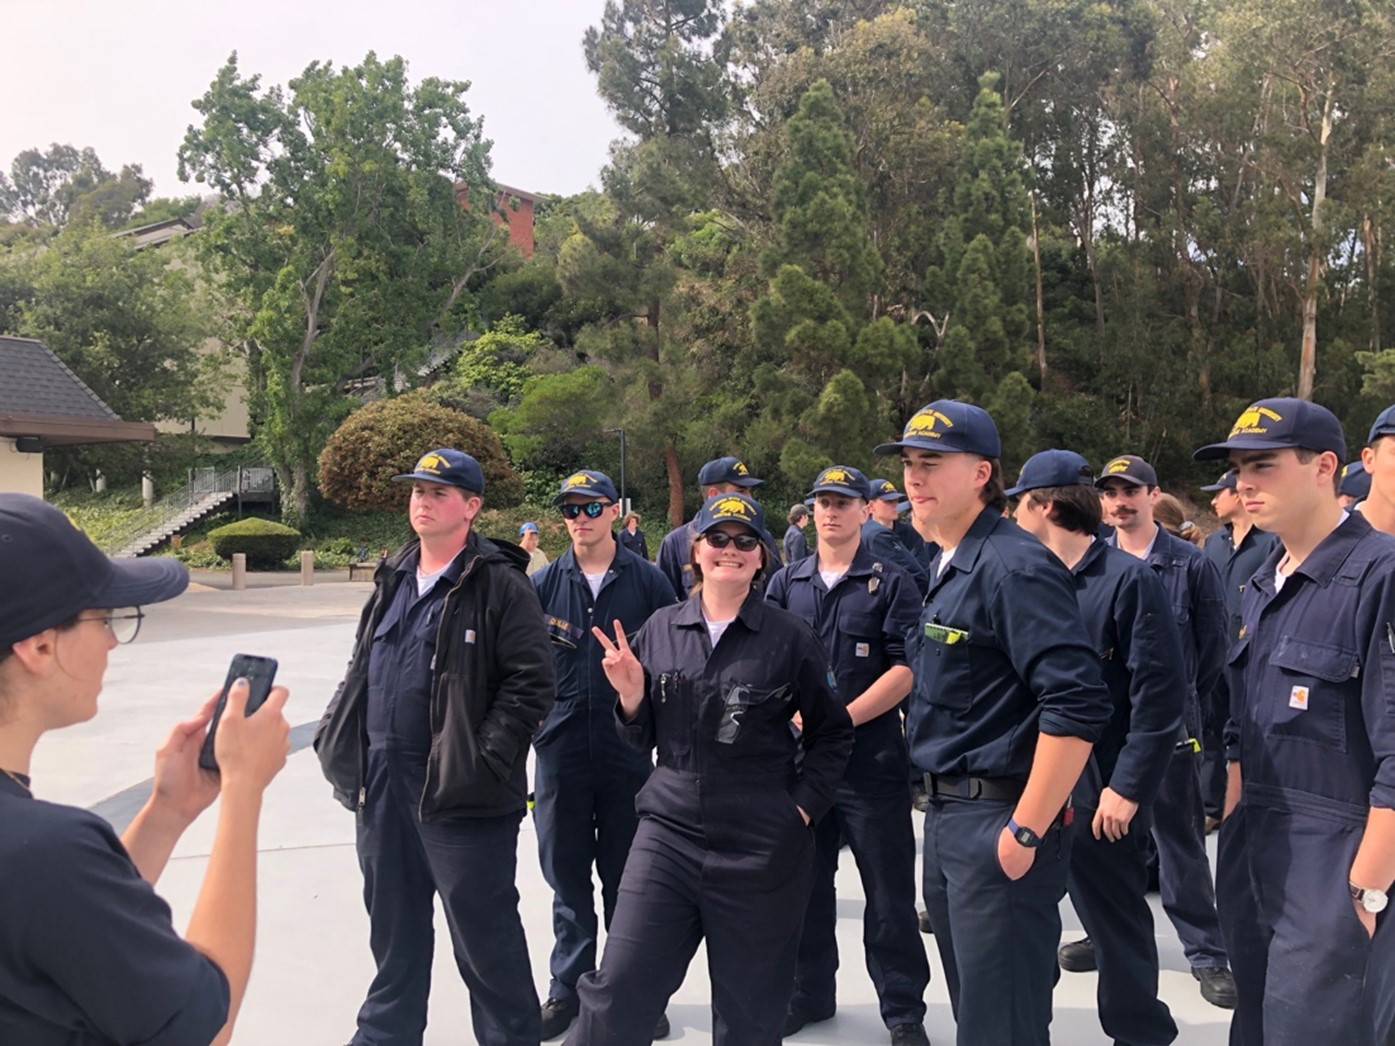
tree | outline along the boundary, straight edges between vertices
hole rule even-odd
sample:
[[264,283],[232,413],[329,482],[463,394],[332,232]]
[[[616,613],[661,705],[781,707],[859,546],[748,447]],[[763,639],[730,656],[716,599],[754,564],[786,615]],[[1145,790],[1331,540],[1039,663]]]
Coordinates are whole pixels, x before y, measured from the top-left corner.
[[516,504],[522,497],[522,482],[509,464],[498,436],[486,424],[455,410],[429,402],[420,390],[370,404],[349,415],[328,439],[317,460],[320,491],[334,503],[350,509],[385,509],[401,507],[405,499],[403,483],[392,481],[393,476],[411,473],[419,457],[433,449],[447,447],[471,454],[479,462],[485,479],[485,496],[488,503],[501,506]]
[[110,228],[118,228],[149,195],[153,183],[144,177],[140,165],[125,165],[116,175],[104,168],[95,151],[90,147],[79,150],[70,145],[54,144],[45,152],[33,147],[18,154],[12,163],[9,179],[0,178],[0,211],[30,225],[49,225],[60,228],[80,213]]
[[[499,258],[505,235],[489,215],[488,144],[463,100],[468,83],[428,78],[411,88],[402,58],[381,61],[372,52],[357,66],[339,68],[315,61],[287,87],[262,90],[258,76],[241,76],[234,53],[195,107],[203,122],[189,129],[179,155],[179,176],[212,186],[225,204],[208,212],[199,240],[200,257],[241,306],[241,334],[248,348],[257,439],[278,472],[287,521],[302,524],[309,512],[312,465],[330,432],[354,405],[344,388],[352,380],[377,374],[389,392],[416,379],[434,339],[455,336],[467,325],[474,282]],[[463,181],[471,208],[461,208],[453,188]]]
[[555,351],[554,344],[535,331],[527,330],[519,316],[505,315],[488,332],[462,345],[448,377],[431,386],[427,394],[433,401],[451,406],[485,420],[497,408],[516,405],[536,366]]

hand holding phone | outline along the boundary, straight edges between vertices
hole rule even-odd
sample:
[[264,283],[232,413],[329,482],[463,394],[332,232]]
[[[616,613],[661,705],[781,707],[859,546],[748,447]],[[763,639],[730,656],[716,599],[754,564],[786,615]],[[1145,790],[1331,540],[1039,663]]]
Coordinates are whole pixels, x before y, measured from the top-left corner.
[[227,703],[228,692],[238,679],[247,679],[249,690],[244,713],[250,717],[264,704],[271,692],[279,662],[272,658],[245,654],[238,654],[233,657],[199,756],[199,764],[203,769],[215,772],[219,770],[215,754],[216,732]]

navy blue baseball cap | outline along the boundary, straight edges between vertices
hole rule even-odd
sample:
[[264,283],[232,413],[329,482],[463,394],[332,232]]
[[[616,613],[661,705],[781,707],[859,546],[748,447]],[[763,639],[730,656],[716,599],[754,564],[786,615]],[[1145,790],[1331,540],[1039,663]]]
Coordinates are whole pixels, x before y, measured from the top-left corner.
[[612,503],[618,503],[619,497],[613,482],[603,473],[592,470],[579,470],[563,480],[558,494],[554,497],[554,504],[561,504],[565,497],[572,494],[603,499]]
[[986,458],[1000,458],[1001,444],[995,423],[986,411],[974,405],[954,400],[937,400],[921,408],[907,422],[899,441],[880,444],[873,449],[876,454],[890,454],[909,448],[946,453],[971,453]]
[[1321,452],[1333,452],[1341,462],[1347,458],[1345,438],[1339,421],[1331,411],[1316,403],[1295,398],[1281,397],[1261,400],[1252,404],[1238,417],[1225,441],[1200,448],[1192,455],[1197,461],[1225,459],[1234,451],[1251,451],[1295,448]]
[[186,590],[190,575],[182,563],[167,557],[110,559],[62,511],[38,498],[22,494],[0,493],[0,589],[6,594],[0,601],[0,650],[72,619],[83,610],[134,607],[170,600]]
[[1342,470],[1339,488],[1339,494],[1343,496],[1349,496],[1361,501],[1369,496],[1373,479],[1360,460],[1347,464]]
[[706,501],[692,523],[695,533],[701,534],[724,522],[742,523],[758,535],[764,535],[763,514],[759,504],[744,494],[727,493],[715,495]]
[[481,495],[484,491],[484,478],[479,462],[467,453],[448,448],[439,448],[424,455],[418,460],[413,472],[392,477],[393,481],[409,482],[419,480],[457,487]]
[[753,488],[762,484],[764,481],[752,475],[746,465],[738,457],[728,456],[707,462],[699,471],[698,482],[702,487],[730,484],[745,488]]
[[1122,455],[1108,461],[1094,481],[1096,487],[1103,487],[1109,479],[1118,479],[1148,487],[1156,487],[1160,486],[1156,472],[1150,464],[1137,455]]
[[1073,451],[1061,449],[1050,449],[1036,453],[1024,463],[1015,486],[1004,492],[1007,497],[1016,497],[1035,489],[1076,485],[1091,485],[1094,480],[1094,473],[1087,460],[1081,455]]
[[1199,487],[1204,492],[1209,492],[1214,493],[1223,490],[1235,491],[1237,484],[1237,474],[1235,469],[1229,469],[1215,483]]
[[879,500],[899,502],[905,500],[892,482],[884,478],[876,478],[869,481],[870,500]]
[[1384,436],[1395,435],[1395,404],[1383,410],[1377,417],[1369,430],[1367,444],[1373,444],[1378,439]]
[[857,498],[866,501],[871,499],[868,481],[860,471],[852,467],[835,465],[821,471],[809,493],[812,498],[821,493],[833,493],[852,498]]

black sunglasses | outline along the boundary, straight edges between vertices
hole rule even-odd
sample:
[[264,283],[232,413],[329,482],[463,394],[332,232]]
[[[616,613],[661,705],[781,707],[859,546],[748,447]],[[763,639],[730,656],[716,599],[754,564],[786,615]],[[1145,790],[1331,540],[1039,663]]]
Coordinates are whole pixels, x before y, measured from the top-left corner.
[[596,519],[609,507],[608,503],[601,501],[590,501],[583,503],[565,503],[560,506],[561,513],[566,519],[573,520],[583,514],[590,519]]
[[742,534],[732,535],[719,530],[711,530],[700,536],[715,549],[725,548],[729,544],[734,544],[739,551],[750,552],[758,548],[761,542],[760,538],[752,534]]

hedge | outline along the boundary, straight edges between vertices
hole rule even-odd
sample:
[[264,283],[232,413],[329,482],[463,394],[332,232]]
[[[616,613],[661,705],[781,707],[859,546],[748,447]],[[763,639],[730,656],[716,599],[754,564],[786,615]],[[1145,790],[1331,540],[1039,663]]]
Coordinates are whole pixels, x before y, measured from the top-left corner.
[[302,539],[300,532],[282,524],[259,518],[248,518],[210,530],[208,538],[219,558],[230,561],[235,553],[246,553],[248,566],[258,568],[273,568],[279,566],[298,549]]

